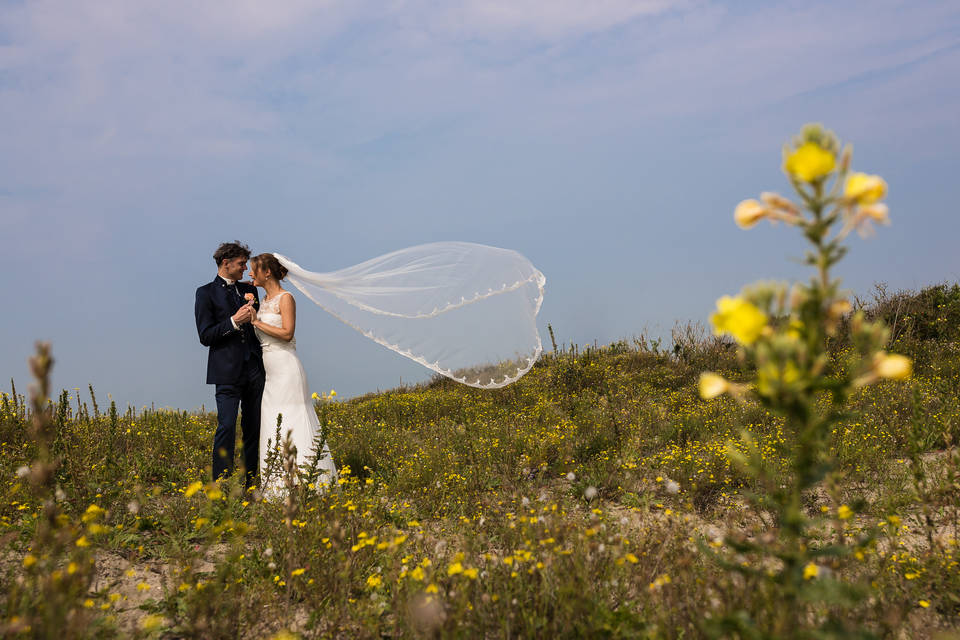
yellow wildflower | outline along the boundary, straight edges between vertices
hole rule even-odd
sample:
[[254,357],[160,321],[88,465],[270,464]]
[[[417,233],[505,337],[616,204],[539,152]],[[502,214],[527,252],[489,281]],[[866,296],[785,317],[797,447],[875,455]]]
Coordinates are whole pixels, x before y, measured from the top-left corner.
[[438,588],[436,584],[432,583],[426,587],[425,592],[430,594],[434,594],[438,593]]
[[312,397],[313,400],[319,400],[320,398],[320,396],[315,392],[313,392],[311,397]]
[[836,155],[813,142],[806,142],[786,157],[783,169],[789,174],[805,182],[813,182],[826,176],[834,170],[836,165]]
[[881,352],[875,358],[874,367],[876,372],[880,377],[895,380],[903,380],[909,378],[912,374],[912,361],[908,358],[904,356],[896,354],[888,354]]
[[475,568],[468,568],[463,571],[463,574],[468,578],[472,580],[476,579],[478,575],[478,570]]
[[837,517],[841,520],[845,520],[850,519],[853,515],[853,511],[846,505],[841,505],[837,511]]
[[86,536],[81,536],[81,537],[77,539],[76,544],[77,547],[81,547],[81,548],[90,546],[90,542],[87,540]]
[[815,563],[811,562],[804,567],[803,576],[805,580],[809,580],[815,578],[819,575],[819,567]]
[[700,374],[699,383],[699,393],[702,399],[709,400],[715,398],[729,391],[730,387],[730,383],[720,375],[712,372],[704,372]]
[[203,488],[203,483],[199,481],[195,481],[188,486],[183,494],[188,498],[192,496]]
[[787,221],[793,218],[799,217],[800,213],[796,205],[788,199],[774,192],[763,192],[760,197],[762,202],[769,207],[781,214],[778,219]]
[[882,203],[876,203],[870,205],[862,206],[859,211],[859,215],[862,221],[872,221],[881,224],[890,225],[889,211],[888,207]]
[[924,608],[928,608],[930,606],[930,602],[926,600],[921,599],[918,603],[920,607]]
[[748,199],[739,203],[736,207],[734,213],[734,218],[737,225],[743,229],[748,229],[754,226],[761,220],[769,215],[770,210],[760,202],[754,199]]
[[450,576],[452,576],[463,572],[463,567],[461,562],[455,562],[450,564],[446,573]]
[[890,211],[885,204],[879,202],[875,204],[870,204],[860,208],[860,214],[864,220],[871,220],[879,224],[890,224]]
[[159,629],[163,622],[163,617],[158,615],[149,615],[141,620],[140,627],[143,631],[150,632]]
[[886,225],[890,225],[889,210],[885,204],[879,202],[860,206],[852,215],[848,216],[847,221],[840,233],[839,237],[843,238],[851,231],[855,229],[862,237],[866,237],[874,231],[871,223]]
[[291,576],[298,576],[303,574],[306,570],[303,568],[300,568],[296,569],[291,572]]
[[882,199],[886,194],[887,188],[887,184],[880,176],[861,173],[853,173],[847,179],[845,184],[844,195],[847,200],[862,205],[867,205],[875,203]]
[[31,554],[29,554],[24,557],[22,562],[24,568],[28,568],[32,566],[37,562],[37,558]]
[[372,574],[372,575],[368,577],[366,583],[368,588],[374,589],[378,587],[382,584],[382,579],[380,575],[376,574]]
[[85,523],[89,522],[98,518],[105,513],[105,510],[95,504],[91,504],[86,510],[81,519]]
[[768,318],[765,313],[748,301],[741,297],[722,296],[716,303],[718,311],[710,316],[710,320],[714,327],[715,335],[730,334],[741,344],[749,345],[756,341],[766,326]]

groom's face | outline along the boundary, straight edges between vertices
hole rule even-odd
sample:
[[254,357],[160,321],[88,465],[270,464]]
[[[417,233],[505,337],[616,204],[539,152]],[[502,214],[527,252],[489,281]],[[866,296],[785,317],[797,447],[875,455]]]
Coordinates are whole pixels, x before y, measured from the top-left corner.
[[247,259],[243,257],[239,257],[223,261],[223,267],[225,274],[229,279],[238,281],[242,278],[243,274],[247,267]]

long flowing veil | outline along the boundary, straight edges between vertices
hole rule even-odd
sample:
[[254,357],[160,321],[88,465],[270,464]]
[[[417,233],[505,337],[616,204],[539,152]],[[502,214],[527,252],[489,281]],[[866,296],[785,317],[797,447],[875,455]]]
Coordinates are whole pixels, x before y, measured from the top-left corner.
[[282,254],[273,254],[289,271],[288,280],[316,304],[374,341],[460,383],[481,388],[500,388],[518,379],[531,368],[543,349],[535,320],[542,303],[546,277],[523,256],[511,250],[464,242],[439,242],[402,249],[341,270],[325,273],[309,272]]

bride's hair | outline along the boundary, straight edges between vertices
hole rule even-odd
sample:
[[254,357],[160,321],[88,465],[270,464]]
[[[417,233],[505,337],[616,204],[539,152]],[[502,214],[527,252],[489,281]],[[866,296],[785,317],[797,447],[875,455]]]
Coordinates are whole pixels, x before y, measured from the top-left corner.
[[288,269],[281,264],[273,254],[269,253],[263,253],[251,258],[251,264],[259,271],[266,271],[278,280],[283,280],[288,273]]

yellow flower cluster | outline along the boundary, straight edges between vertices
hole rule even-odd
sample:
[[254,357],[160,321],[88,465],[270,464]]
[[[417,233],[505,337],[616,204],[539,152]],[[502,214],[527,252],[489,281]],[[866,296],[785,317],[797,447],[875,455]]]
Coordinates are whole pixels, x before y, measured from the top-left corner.
[[820,180],[832,173],[836,167],[836,154],[809,140],[785,157],[784,168],[786,173],[804,182],[812,182]]
[[716,335],[729,334],[742,344],[751,345],[759,338],[767,324],[768,320],[767,315],[753,304],[742,297],[723,296],[717,302],[717,311],[711,315],[710,320]]

